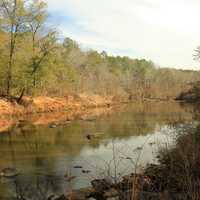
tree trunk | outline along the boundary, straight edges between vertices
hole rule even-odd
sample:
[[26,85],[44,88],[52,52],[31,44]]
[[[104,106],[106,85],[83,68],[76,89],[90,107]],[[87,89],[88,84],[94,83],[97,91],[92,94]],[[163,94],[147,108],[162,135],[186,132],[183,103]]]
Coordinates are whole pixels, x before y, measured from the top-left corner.
[[25,86],[22,90],[20,97],[17,99],[17,102],[19,105],[24,95],[25,90]]

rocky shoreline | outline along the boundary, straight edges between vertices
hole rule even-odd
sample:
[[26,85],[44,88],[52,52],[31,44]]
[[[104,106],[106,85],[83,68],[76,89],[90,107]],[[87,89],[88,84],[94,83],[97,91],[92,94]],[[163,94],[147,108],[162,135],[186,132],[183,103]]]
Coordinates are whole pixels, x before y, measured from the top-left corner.
[[92,199],[99,200],[144,200],[177,199],[181,199],[182,195],[177,193],[169,193],[166,191],[160,191],[156,190],[151,176],[139,174],[132,174],[122,177],[121,181],[114,183],[108,179],[98,179],[91,181],[91,187],[81,189],[72,191],[66,195],[62,195],[59,197],[57,197],[53,195],[47,199],[50,200],[88,200]]

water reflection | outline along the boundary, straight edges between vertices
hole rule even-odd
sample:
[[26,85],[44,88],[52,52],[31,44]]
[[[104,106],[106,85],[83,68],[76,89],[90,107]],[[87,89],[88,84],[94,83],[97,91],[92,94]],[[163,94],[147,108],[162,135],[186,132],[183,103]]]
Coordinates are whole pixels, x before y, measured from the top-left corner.
[[[0,186],[0,197],[7,196],[14,194],[18,185],[27,185],[31,191],[38,190],[35,194],[39,200],[40,193],[45,197],[38,187],[38,182],[48,185],[46,190],[43,184],[42,188],[46,191],[47,196],[51,193],[62,193],[71,188],[78,188],[89,185],[89,180],[98,176],[102,177],[108,175],[112,177],[116,175],[112,173],[114,167],[113,160],[113,154],[115,154],[116,163],[117,167],[116,172],[119,177],[134,170],[134,161],[138,159],[138,155],[140,155],[138,166],[144,165],[148,162],[154,161],[155,155],[159,146],[165,145],[171,141],[171,137],[176,131],[176,125],[192,122],[193,118],[192,107],[184,107],[174,103],[140,103],[129,105],[122,108],[116,108],[111,112],[105,112],[95,120],[82,121],[78,119],[70,123],[63,124],[54,128],[39,123],[35,116],[26,119],[26,121],[14,126],[5,134],[0,134],[0,169],[8,167],[13,167],[19,170],[21,174],[14,182],[10,180],[1,179]],[[77,177],[69,183],[66,179],[66,175]],[[95,137],[88,141],[87,134],[93,134]],[[68,118],[62,114],[62,120]],[[43,115],[41,119],[46,119]],[[56,115],[56,120],[59,120]],[[22,192],[22,189],[17,190]],[[52,116],[51,119],[55,120]]]

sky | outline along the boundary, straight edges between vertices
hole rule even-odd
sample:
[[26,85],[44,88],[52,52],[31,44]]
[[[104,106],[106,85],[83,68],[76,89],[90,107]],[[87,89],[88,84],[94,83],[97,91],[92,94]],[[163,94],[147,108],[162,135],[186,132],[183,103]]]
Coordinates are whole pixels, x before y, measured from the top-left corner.
[[132,58],[144,58],[152,61],[162,67],[171,67],[185,69],[200,69],[200,63],[193,60],[194,49],[200,45],[200,0],[47,0],[50,17],[50,22],[57,27],[63,37],[69,37],[77,41],[83,48],[94,49],[100,51],[104,50],[110,55],[128,56]]

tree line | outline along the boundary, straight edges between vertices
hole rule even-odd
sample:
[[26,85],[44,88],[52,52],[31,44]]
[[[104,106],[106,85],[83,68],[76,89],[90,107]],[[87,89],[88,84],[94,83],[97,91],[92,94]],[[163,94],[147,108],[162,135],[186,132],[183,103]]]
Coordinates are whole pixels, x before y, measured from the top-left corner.
[[176,96],[191,80],[198,81],[200,76],[199,72],[179,70],[158,67],[151,61],[143,59],[132,59],[128,57],[114,56],[108,55],[105,51],[99,52],[92,50],[83,50],[78,43],[70,38],[59,39],[59,34],[56,30],[49,27],[47,22],[48,18],[47,5],[43,0],[0,0],[0,94],[9,97],[13,95],[39,95],[64,96],[68,94],[89,93],[104,95],[122,96],[130,98],[170,98]]

